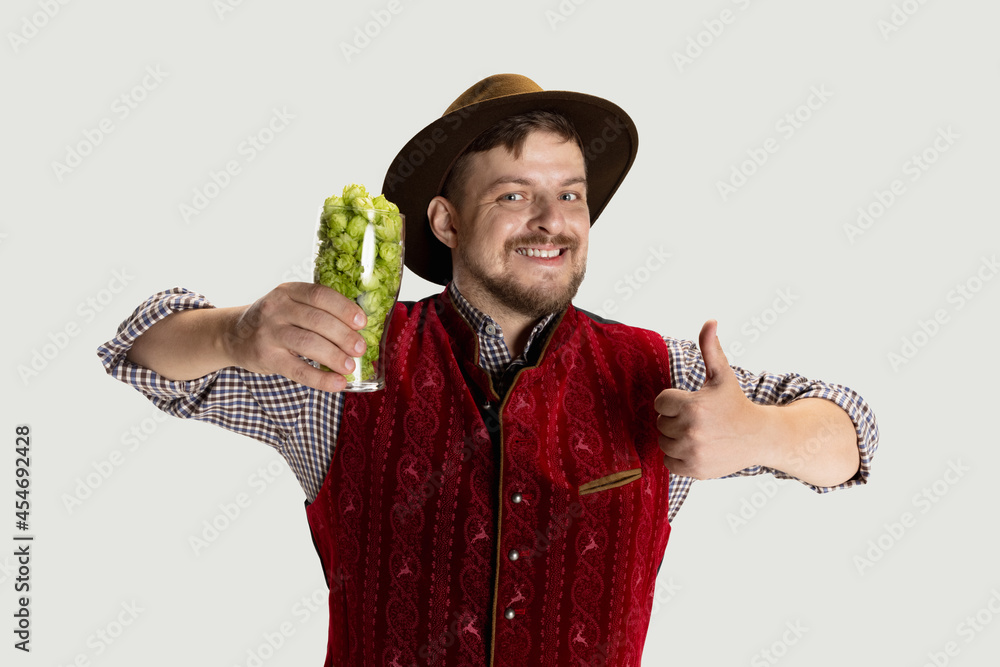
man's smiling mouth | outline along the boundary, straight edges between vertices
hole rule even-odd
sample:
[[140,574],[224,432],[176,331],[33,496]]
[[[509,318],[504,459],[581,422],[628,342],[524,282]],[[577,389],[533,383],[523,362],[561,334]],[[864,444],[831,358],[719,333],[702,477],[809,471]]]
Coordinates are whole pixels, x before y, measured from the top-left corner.
[[528,257],[551,258],[556,257],[562,254],[566,250],[565,248],[545,249],[526,247],[521,247],[516,249],[517,253]]

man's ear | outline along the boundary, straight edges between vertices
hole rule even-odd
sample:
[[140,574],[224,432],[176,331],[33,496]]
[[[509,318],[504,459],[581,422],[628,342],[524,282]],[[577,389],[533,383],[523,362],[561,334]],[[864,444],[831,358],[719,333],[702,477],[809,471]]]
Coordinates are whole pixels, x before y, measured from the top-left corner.
[[458,232],[457,225],[458,217],[456,209],[450,201],[441,196],[435,196],[428,205],[427,214],[432,231],[437,238],[449,248],[455,248],[457,244],[457,236]]

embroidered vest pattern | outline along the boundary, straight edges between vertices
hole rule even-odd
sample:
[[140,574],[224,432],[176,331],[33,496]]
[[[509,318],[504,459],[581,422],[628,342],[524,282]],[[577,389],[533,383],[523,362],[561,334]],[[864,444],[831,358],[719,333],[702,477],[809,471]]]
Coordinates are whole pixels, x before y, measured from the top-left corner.
[[323,487],[306,512],[331,592],[327,665],[409,666],[414,665],[639,665],[651,610],[656,576],[668,539],[668,475],[658,443],[653,399],[670,384],[666,346],[656,333],[619,324],[601,322],[570,306],[553,328],[533,364],[520,371],[505,397],[497,395],[487,375],[477,366],[478,340],[445,293],[414,304],[398,304],[391,323],[386,389],[376,393],[347,395],[333,460]]

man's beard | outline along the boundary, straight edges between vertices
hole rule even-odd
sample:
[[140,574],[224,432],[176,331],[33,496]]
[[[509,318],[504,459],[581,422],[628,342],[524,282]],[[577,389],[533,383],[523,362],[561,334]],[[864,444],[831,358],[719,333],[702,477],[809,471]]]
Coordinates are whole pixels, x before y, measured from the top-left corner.
[[[585,262],[578,267],[574,267],[569,280],[562,289],[556,289],[545,283],[535,286],[523,285],[513,280],[514,276],[498,276],[489,274],[481,262],[467,252],[466,247],[460,244],[456,250],[469,275],[478,283],[484,297],[491,299],[499,306],[532,319],[537,319],[551,313],[563,310],[575,297],[584,277],[586,268]],[[568,251],[576,251],[579,244],[569,237],[560,235],[553,237],[529,237],[508,241],[504,250],[504,263],[508,263],[510,254],[518,247],[549,244],[566,247]],[[468,298],[473,295],[464,295]]]

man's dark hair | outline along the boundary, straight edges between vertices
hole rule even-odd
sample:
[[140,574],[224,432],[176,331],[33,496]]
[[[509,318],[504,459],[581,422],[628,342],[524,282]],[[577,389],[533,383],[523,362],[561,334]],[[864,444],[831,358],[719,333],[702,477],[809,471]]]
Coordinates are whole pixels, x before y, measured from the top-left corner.
[[545,131],[554,133],[567,141],[574,140],[583,153],[583,141],[570,120],[558,112],[543,110],[537,110],[509,117],[501,121],[478,136],[456,160],[443,185],[442,195],[452,203],[456,208],[460,208],[465,195],[464,189],[469,175],[469,164],[472,153],[484,152],[500,146],[505,147],[516,159],[520,157],[524,143],[531,131]]

